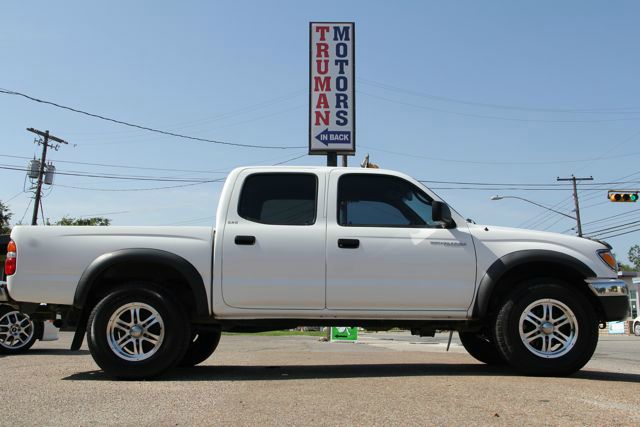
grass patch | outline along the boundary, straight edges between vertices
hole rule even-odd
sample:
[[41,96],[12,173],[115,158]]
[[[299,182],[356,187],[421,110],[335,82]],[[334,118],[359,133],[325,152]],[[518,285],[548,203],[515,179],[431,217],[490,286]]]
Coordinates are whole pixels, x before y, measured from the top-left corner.
[[279,330],[271,331],[252,333],[225,332],[223,332],[222,335],[230,335],[228,336],[237,335],[247,335],[270,336],[309,336],[322,337],[326,336],[326,332],[318,331],[301,331]]

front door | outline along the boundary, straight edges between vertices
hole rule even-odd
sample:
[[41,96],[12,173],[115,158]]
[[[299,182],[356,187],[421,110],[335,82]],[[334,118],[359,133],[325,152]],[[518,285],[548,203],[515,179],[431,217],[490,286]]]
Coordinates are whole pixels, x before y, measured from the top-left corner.
[[377,173],[349,172],[345,170],[333,170],[330,176],[330,184],[327,220],[327,308],[337,310],[364,311],[368,310],[411,311],[464,311],[470,306],[474,292],[476,268],[476,258],[472,239],[465,222],[453,228],[443,228],[431,219],[431,196],[417,184],[396,176]]

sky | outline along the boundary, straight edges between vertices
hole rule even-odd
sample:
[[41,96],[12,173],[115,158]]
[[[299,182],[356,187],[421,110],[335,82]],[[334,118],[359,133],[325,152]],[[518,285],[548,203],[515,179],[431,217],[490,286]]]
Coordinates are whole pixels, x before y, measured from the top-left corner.
[[640,58],[638,52],[640,3],[633,1],[602,2],[590,1],[410,1],[388,2],[356,1],[233,1],[131,1],[89,2],[5,1],[0,4],[0,88],[114,119],[196,137],[266,148],[248,148],[183,139],[136,129],[0,92],[0,200],[11,208],[14,222],[30,223],[33,208],[29,182],[20,169],[41,152],[26,128],[46,130],[70,143],[47,153],[60,173],[44,192],[43,209],[45,218],[104,216],[115,225],[213,225],[221,181],[187,186],[195,181],[222,179],[233,167],[247,165],[325,165],[324,156],[307,156],[308,126],[309,21],[355,21],[356,45],[356,153],[348,165],[357,166],[367,153],[380,167],[401,171],[421,180],[454,183],[426,183],[458,211],[479,223],[574,233],[575,221],[518,199],[489,200],[494,194],[518,196],[574,216],[570,184],[557,182],[556,177],[594,177],[578,186],[584,232],[598,237],[626,233],[606,239],[623,262],[630,246],[640,242],[640,221],[640,204],[607,202],[607,189],[640,189]]

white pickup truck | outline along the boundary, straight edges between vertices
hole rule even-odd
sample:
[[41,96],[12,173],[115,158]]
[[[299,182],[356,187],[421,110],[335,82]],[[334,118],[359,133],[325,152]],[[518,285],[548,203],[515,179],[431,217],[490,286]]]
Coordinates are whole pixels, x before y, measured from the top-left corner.
[[310,167],[242,167],[230,173],[223,188],[216,216],[216,227],[41,227],[19,226],[13,229],[6,264],[8,285],[0,290],[0,297],[35,318],[63,317],[63,326],[77,327],[72,349],[80,346],[86,331],[89,349],[98,365],[112,377],[149,378],[177,365],[194,365],[208,358],[217,346],[222,331],[263,331],[309,325],[355,325],[377,329],[401,327],[420,335],[432,335],[435,330],[457,330],[466,349],[475,358],[489,364],[509,364],[524,373],[534,375],[566,375],[582,368],[592,356],[598,340],[598,326],[604,322],[625,319],[629,310],[628,289],[616,276],[616,263],[607,245],[597,241],[558,234],[480,225],[469,223],[421,183],[401,173],[377,169]]

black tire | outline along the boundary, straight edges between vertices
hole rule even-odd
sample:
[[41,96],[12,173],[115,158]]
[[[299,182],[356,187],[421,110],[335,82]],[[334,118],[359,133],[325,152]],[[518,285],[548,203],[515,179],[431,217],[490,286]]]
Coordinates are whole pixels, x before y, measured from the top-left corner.
[[8,355],[25,353],[32,347],[36,340],[42,336],[44,325],[42,321],[33,321],[25,314],[8,305],[0,305],[0,354]]
[[95,361],[105,373],[113,377],[127,379],[141,379],[156,376],[173,367],[183,358],[189,344],[190,324],[184,308],[178,303],[178,299],[169,291],[151,283],[133,282],[111,292],[96,305],[89,316],[87,334],[88,347]]
[[639,336],[640,336],[640,322],[636,322],[633,326],[633,329],[634,335]]
[[479,361],[489,365],[505,365],[506,362],[496,345],[494,339],[483,332],[465,332],[459,331],[458,333],[463,346],[472,357]]
[[209,358],[218,346],[221,336],[221,332],[218,328],[211,330],[199,330],[192,333],[193,337],[185,354],[179,364],[178,366],[189,367],[197,365]]
[[506,361],[524,374],[544,376],[562,376],[571,374],[582,368],[591,358],[598,342],[598,321],[594,308],[585,296],[565,283],[556,279],[536,279],[521,284],[518,289],[506,298],[498,313],[495,324],[496,343]]

